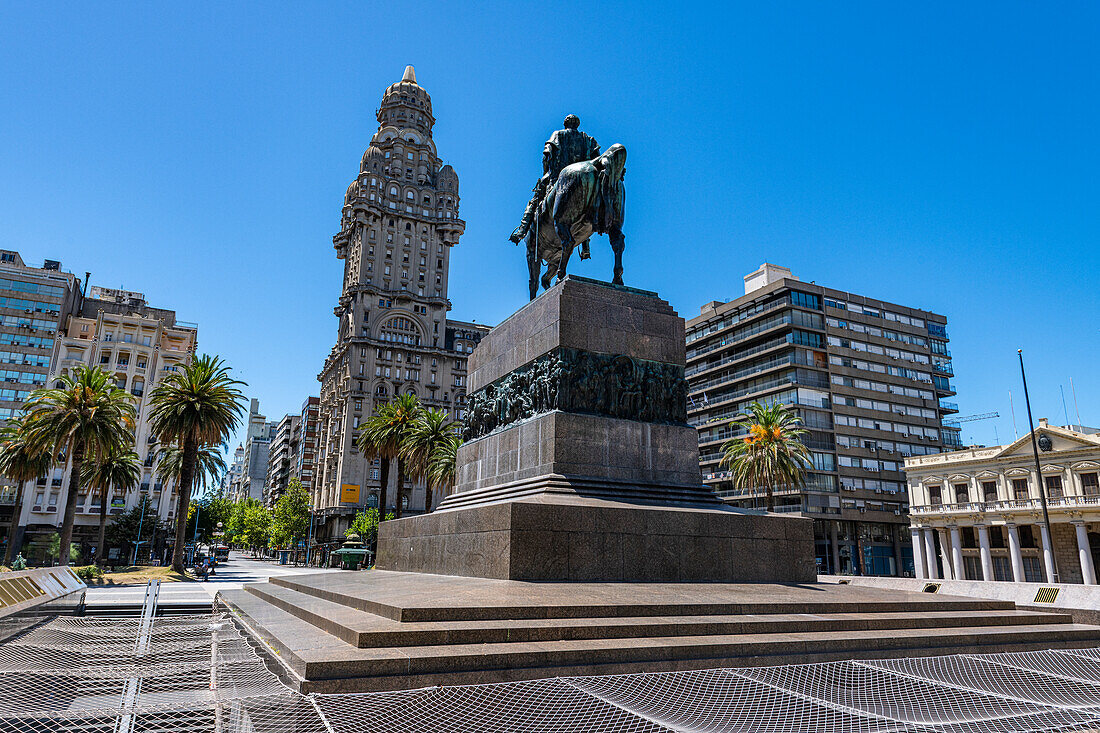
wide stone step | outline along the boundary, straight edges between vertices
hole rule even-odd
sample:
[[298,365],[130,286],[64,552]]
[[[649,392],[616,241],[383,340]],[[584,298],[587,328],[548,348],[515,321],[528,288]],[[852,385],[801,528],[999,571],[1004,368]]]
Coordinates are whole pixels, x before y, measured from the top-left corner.
[[904,612],[990,610],[1014,610],[1012,602],[980,599],[941,597],[933,594],[885,592],[876,589],[835,586],[816,593],[816,587],[776,584],[642,584],[530,583],[375,571],[350,574],[334,573],[319,575],[272,577],[272,584],[396,621],[417,622],[666,616],[711,616],[715,615],[859,613],[868,610],[872,603],[876,612]]
[[357,648],[253,594],[244,590],[221,593],[222,599],[240,614],[242,620],[303,678],[302,691],[323,692],[401,689],[440,684],[467,684],[558,676],[784,664],[847,658],[889,657],[1092,646],[1100,640],[1100,628],[1068,623],[1034,623],[987,626],[819,631],[669,636]]
[[354,646],[363,648],[498,643],[643,637],[692,636],[869,630],[1059,624],[1072,622],[1068,615],[1016,610],[933,610],[920,613],[879,612],[873,607],[858,613],[659,616],[424,622],[398,622],[278,585],[265,583],[244,586],[248,592]]

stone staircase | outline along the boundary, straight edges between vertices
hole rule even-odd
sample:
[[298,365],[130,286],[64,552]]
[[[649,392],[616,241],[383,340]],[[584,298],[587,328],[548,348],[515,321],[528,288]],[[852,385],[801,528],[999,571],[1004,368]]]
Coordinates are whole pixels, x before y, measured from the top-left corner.
[[249,631],[272,649],[293,671],[303,692],[373,691],[563,676],[799,663],[850,658],[890,657],[1094,646],[1100,645],[1100,627],[1075,624],[1063,614],[1019,610],[1011,603],[836,585],[728,584],[533,583],[379,571],[283,577],[220,594],[220,601],[230,608]]

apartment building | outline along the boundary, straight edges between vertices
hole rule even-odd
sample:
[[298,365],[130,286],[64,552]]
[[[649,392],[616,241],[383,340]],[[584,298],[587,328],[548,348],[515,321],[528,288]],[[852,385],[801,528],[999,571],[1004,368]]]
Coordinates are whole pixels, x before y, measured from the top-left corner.
[[[46,384],[51,369],[51,358],[56,334],[63,320],[78,309],[82,297],[80,280],[71,273],[62,271],[60,261],[46,260],[41,267],[26,264],[18,251],[0,250],[0,382],[0,421],[5,421],[18,414],[31,391]],[[0,476],[0,521],[5,543],[12,538],[7,537],[18,493],[15,483]],[[16,544],[20,543],[21,533],[17,533]]]
[[[342,292],[334,312],[338,319],[337,339],[317,379],[321,382],[315,476],[312,488],[320,521],[317,534],[323,541],[338,542],[355,512],[378,503],[380,471],[377,461],[368,464],[355,446],[359,426],[381,405],[400,393],[415,393],[424,405],[446,410],[457,420],[465,416],[467,356],[488,329],[476,323],[449,320],[448,277],[451,252],[466,227],[459,215],[459,180],[453,168],[440,160],[432,135],[435,120],[429,95],[418,83],[410,65],[400,81],[387,88],[377,111],[378,127],[342,202],[341,229],[333,238],[337,258],[344,262]],[[423,512],[426,492],[422,481],[409,481],[401,503],[409,513]]]
[[294,473],[307,491],[312,493],[317,449],[320,398],[316,396],[310,396],[303,402],[299,416],[298,429],[297,450],[294,456]]
[[248,498],[264,501],[271,445],[278,429],[278,423],[267,419],[259,410],[259,400],[254,398],[250,402],[249,414],[246,419],[246,433],[243,448],[243,460],[240,473],[237,477],[232,496],[236,502]]
[[[1076,583],[1097,584],[1096,566],[1100,561],[1100,429],[1072,425],[1058,428],[1042,418],[1034,431],[1040,459],[1037,468],[1031,432],[1007,445],[976,448],[906,459],[905,464],[911,508],[911,529],[917,578],[1044,582]],[[1042,517],[1042,491],[1046,499],[1051,530],[1049,535]]]
[[287,414],[279,422],[270,446],[266,479],[264,490],[264,502],[267,507],[273,507],[288,486],[295,463],[300,437],[300,414]]
[[729,302],[711,302],[701,307],[701,315],[687,322],[687,376],[689,383],[689,420],[698,430],[703,481],[733,506],[764,507],[763,490],[734,488],[730,472],[719,465],[723,443],[737,435],[729,423],[752,403],[780,401],[793,407],[803,420],[813,465],[804,488],[780,491],[776,498],[777,511],[798,513],[814,519],[819,572],[885,575],[914,574],[904,467],[906,457],[935,454],[961,446],[957,427],[944,426],[944,416],[957,412],[957,406],[944,398],[955,394],[945,317],[927,311],[800,281],[787,268],[766,264],[745,278],[745,295]]
[[[91,286],[77,314],[69,315],[63,322],[52,349],[50,379],[73,372],[79,366],[97,366],[112,373],[118,386],[135,397],[138,410],[134,449],[143,459],[143,471],[138,490],[127,493],[115,492],[108,497],[110,514],[119,514],[145,499],[162,520],[173,520],[176,507],[176,488],[173,481],[163,481],[155,472],[157,441],[150,428],[149,397],[161,379],[191,362],[197,345],[197,324],[177,320],[175,311],[149,306],[143,293]],[[25,529],[27,542],[44,542],[61,526],[68,488],[69,470],[67,465],[54,467],[49,475],[25,486],[20,523]],[[74,541],[90,549],[98,540],[99,492],[81,487],[78,497]]]
[[313,467],[316,444],[319,398],[310,396],[305,400],[298,414],[286,414],[278,424],[270,449],[264,502],[270,508],[286,490],[292,478],[297,478],[308,492],[312,487]]

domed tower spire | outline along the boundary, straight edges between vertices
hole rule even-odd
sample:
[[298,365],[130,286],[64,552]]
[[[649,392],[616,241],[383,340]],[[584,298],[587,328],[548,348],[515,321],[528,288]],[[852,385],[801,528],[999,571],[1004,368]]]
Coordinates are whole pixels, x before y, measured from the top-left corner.
[[415,84],[417,83],[415,73],[414,67],[411,65],[407,65],[404,72],[401,82],[410,82]]

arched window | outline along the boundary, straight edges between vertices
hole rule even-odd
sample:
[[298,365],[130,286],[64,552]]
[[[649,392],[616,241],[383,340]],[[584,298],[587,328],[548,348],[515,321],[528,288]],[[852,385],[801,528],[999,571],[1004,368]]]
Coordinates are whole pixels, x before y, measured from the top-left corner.
[[421,342],[421,336],[419,328],[413,320],[405,317],[394,317],[382,325],[379,336],[380,340],[419,346]]

